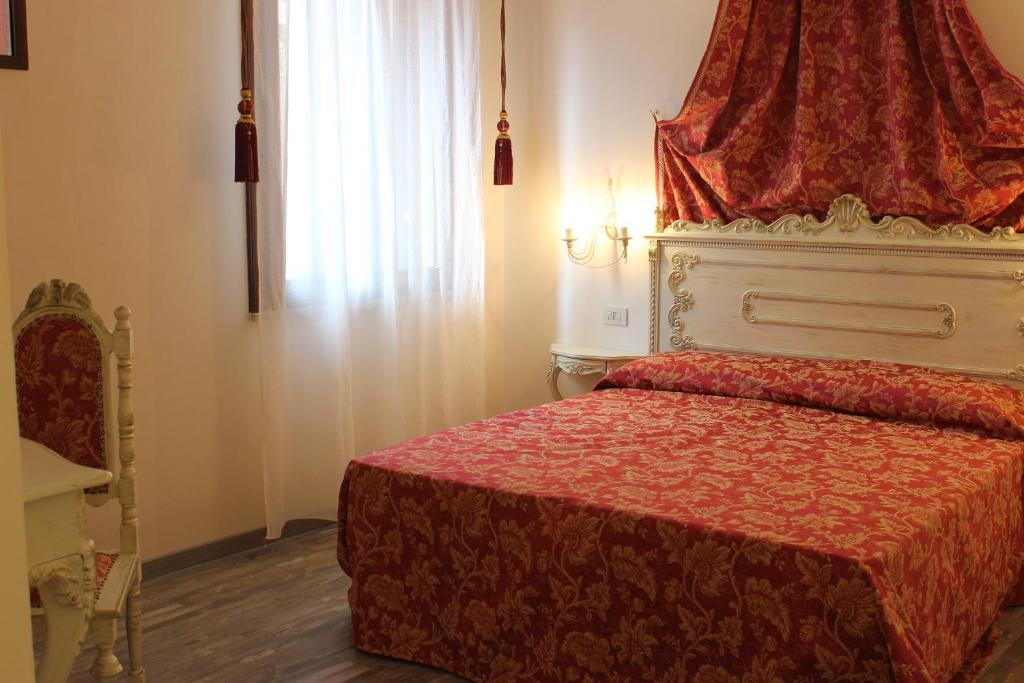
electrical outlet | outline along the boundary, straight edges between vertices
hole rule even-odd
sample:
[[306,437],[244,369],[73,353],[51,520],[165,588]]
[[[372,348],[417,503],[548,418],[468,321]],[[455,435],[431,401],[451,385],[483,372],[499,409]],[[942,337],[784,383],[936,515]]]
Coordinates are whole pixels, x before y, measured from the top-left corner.
[[628,327],[628,308],[606,307],[604,311],[603,321],[604,325],[611,326]]

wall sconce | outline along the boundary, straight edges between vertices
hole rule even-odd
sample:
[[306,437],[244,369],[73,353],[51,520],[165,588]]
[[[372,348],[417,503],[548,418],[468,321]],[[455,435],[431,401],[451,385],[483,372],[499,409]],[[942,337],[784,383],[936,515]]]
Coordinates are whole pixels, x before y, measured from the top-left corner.
[[[573,245],[579,241],[573,228],[569,227],[565,228],[562,240],[566,245],[568,257],[573,263],[593,268],[605,268],[628,260],[628,244],[631,238],[628,227],[618,225],[618,219],[616,195],[613,178],[608,178],[606,206],[609,210],[602,225],[594,228],[587,237],[585,246],[579,252]],[[595,255],[600,232],[615,243],[616,258],[609,263],[598,266],[590,265]]]
[[[565,228],[562,240],[566,245],[568,257],[574,264],[595,268],[602,268],[609,267],[621,261],[625,263],[628,259],[628,244],[631,238],[627,227],[610,222],[591,231],[582,250],[578,251],[573,245],[580,240],[576,236],[573,228]],[[609,263],[598,266],[589,265],[594,257],[599,235],[602,231],[611,240],[617,243],[616,247],[617,257]]]

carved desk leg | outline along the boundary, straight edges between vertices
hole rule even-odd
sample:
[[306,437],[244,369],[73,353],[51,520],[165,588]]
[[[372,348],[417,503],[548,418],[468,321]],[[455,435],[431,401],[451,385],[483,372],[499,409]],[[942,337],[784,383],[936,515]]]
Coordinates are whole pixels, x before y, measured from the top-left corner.
[[561,373],[561,369],[558,363],[558,357],[553,355],[548,369],[547,376],[548,384],[551,394],[555,401],[559,401],[563,399],[559,391],[557,382],[558,378]]
[[95,566],[93,549],[88,543],[81,554],[73,555],[32,567],[29,572],[30,585],[37,588],[45,610],[46,620],[46,637],[42,657],[36,672],[37,680],[41,683],[62,683],[67,680],[72,665],[79,652],[86,633],[94,595]]
[[606,374],[609,370],[609,363],[601,360],[584,360],[565,355],[553,354],[548,373],[548,382],[551,393],[555,400],[559,401],[563,399],[557,384],[558,377],[563,373],[573,376],[583,376],[595,374]]

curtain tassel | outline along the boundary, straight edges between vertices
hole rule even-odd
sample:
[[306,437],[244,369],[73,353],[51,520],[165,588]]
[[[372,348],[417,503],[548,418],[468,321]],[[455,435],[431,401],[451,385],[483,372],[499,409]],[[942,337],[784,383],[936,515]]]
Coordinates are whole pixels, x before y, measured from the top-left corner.
[[494,185],[513,185],[513,165],[512,142],[508,133],[509,127],[507,112],[501,111],[500,120],[497,126],[499,133],[495,143],[494,174]]
[[238,106],[240,116],[235,127],[235,182],[254,183],[259,181],[257,129],[253,114],[254,110],[251,91],[245,88],[241,93],[241,100]]
[[505,1],[501,0],[500,19],[501,63],[500,77],[501,81],[501,108],[500,119],[497,125],[499,133],[495,145],[494,172],[494,185],[504,186],[513,184],[513,166],[512,143],[508,132],[510,127],[506,107],[507,74],[505,49],[506,35]]

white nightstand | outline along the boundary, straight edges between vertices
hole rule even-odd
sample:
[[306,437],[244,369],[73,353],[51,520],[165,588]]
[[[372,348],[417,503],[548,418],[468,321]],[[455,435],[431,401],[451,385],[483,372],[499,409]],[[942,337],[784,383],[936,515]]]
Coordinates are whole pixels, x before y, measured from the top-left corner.
[[645,355],[610,349],[556,343],[551,345],[550,349],[552,357],[548,373],[548,383],[554,400],[563,400],[556,383],[560,373],[579,376],[598,374],[604,375],[624,365]]

